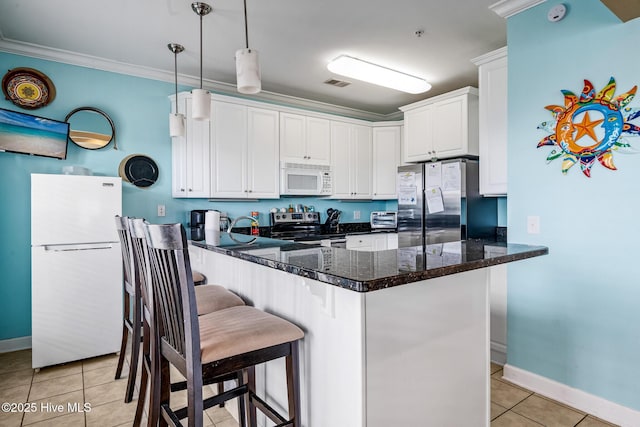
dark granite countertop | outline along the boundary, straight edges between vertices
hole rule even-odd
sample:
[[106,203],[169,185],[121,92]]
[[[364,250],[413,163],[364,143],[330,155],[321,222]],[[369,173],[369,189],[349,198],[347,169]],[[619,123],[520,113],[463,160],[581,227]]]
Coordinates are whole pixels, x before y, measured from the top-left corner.
[[219,244],[214,246],[203,242],[191,242],[195,246],[231,256],[290,273],[359,292],[367,292],[462,272],[549,254],[547,247],[508,243],[491,240],[470,240],[431,245],[425,248],[417,247],[395,249],[373,252],[356,251],[337,248],[331,248],[293,242],[233,233],[221,233]]

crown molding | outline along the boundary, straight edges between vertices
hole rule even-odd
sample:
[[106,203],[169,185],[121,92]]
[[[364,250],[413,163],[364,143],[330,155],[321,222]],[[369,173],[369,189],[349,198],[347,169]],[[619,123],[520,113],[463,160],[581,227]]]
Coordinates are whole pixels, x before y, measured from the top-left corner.
[[489,6],[489,8],[495,13],[504,18],[508,18],[526,10],[533,7],[546,1],[547,0],[501,0]]
[[507,56],[507,46],[505,46],[472,59],[471,58],[471,62],[477,66],[482,65]]
[[[89,55],[45,47],[38,45],[3,38],[0,33],[0,51],[25,56],[110,72],[143,78],[173,83],[175,78],[172,72],[131,64],[106,59]],[[381,121],[402,120],[403,116],[401,111],[386,114],[380,114],[352,108],[266,91],[262,91],[258,94],[248,97],[239,95],[235,85],[204,78],[202,87],[216,93],[247,99],[294,107],[302,109],[374,122]],[[179,74],[180,84],[193,87],[199,87],[200,83],[199,77]]]

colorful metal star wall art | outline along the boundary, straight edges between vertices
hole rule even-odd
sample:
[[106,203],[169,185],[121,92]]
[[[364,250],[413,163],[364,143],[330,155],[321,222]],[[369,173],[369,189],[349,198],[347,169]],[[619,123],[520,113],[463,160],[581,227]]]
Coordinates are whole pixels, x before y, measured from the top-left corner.
[[635,96],[637,85],[626,93],[614,97],[616,86],[615,78],[611,77],[609,83],[596,95],[592,82],[584,79],[584,87],[579,97],[568,90],[561,91],[564,96],[564,106],[550,105],[544,107],[553,114],[553,120],[541,123],[538,128],[552,133],[540,141],[536,147],[555,146],[547,158],[548,163],[562,156],[562,173],[566,174],[571,167],[578,162],[585,176],[590,177],[592,167],[597,159],[602,166],[611,170],[616,170],[613,160],[613,152],[622,147],[631,147],[622,137],[640,135],[640,127],[629,122],[640,116],[640,108],[631,108],[627,106]]

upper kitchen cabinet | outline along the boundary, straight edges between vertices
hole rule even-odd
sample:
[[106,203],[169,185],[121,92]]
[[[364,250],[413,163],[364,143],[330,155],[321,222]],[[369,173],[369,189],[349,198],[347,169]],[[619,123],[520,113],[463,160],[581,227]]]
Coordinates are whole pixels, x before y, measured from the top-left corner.
[[333,193],[332,198],[347,199],[372,199],[372,131],[370,126],[331,121],[331,143],[333,182]]
[[456,157],[468,155],[478,155],[478,90],[472,87],[467,87],[411,104],[400,108],[404,113],[404,139],[403,162],[418,162]]
[[[178,198],[208,198],[210,191],[210,121],[198,121],[191,119],[191,98],[190,93],[180,93],[178,99],[179,111],[185,114],[186,120],[185,136],[172,138],[172,196]],[[172,112],[175,112],[175,99],[172,103]]]
[[283,112],[280,115],[280,152],[281,160],[288,162],[295,163],[326,165],[331,165],[331,141],[330,143],[331,128],[330,121],[325,119]]
[[507,194],[507,81],[508,74],[507,61],[507,48],[505,47],[472,60],[479,68],[479,151],[480,157],[479,186],[480,194],[488,196],[498,196]]
[[395,125],[391,126],[372,127],[373,137],[372,141],[373,159],[372,184],[372,199],[384,200],[393,199],[397,199],[397,190],[396,186],[397,168],[400,164],[401,130],[401,126]]
[[214,120],[211,147],[211,198],[279,198],[279,138],[278,111],[261,109],[228,102],[214,101],[212,111]]

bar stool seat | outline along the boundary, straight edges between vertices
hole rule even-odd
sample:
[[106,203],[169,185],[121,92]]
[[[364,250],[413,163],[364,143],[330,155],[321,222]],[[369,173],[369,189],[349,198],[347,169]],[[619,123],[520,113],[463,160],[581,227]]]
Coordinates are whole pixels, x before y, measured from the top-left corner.
[[201,273],[197,271],[192,271],[194,286],[198,286],[203,285],[207,283],[207,278]]
[[199,317],[201,348],[201,360],[203,364],[278,345],[283,343],[296,341],[304,337],[303,331],[293,324],[279,317],[272,315],[250,306],[236,306],[204,315]]
[[240,297],[220,285],[204,285],[194,287],[195,294],[196,298],[197,312],[199,316],[236,306],[243,306],[245,303]]

